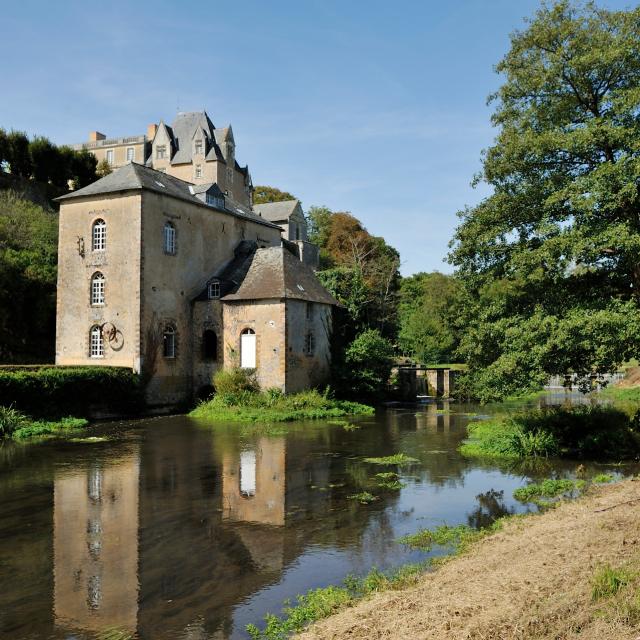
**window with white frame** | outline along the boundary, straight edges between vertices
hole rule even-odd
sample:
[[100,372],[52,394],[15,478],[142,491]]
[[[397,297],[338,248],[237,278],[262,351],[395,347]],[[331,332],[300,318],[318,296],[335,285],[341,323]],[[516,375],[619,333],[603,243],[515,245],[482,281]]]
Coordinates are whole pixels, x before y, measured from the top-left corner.
[[159,159],[164,159],[166,156],[166,146],[164,145],[158,145],[156,148],[156,158]]
[[176,358],[176,332],[175,328],[171,325],[167,325],[164,330],[163,335],[163,356],[166,358]]
[[126,154],[126,158],[128,162],[130,162],[134,160],[135,154],[135,149],[131,147],[127,149]]
[[199,139],[195,141],[195,154],[200,155],[203,153],[203,141]]
[[105,304],[105,279],[102,273],[96,272],[91,279],[91,306],[100,306]]
[[90,333],[90,358],[100,358],[104,357],[104,348],[102,332],[101,327],[96,325],[91,328]]
[[202,176],[202,165],[198,164],[196,165],[195,166],[195,178],[201,178]]
[[106,160],[109,165],[112,165],[114,161],[114,151],[112,150],[107,150],[106,155]]
[[166,222],[164,226],[164,252],[169,255],[176,255],[176,230],[174,226],[171,222]]
[[106,223],[103,219],[99,219],[94,222],[92,228],[92,251],[100,251],[105,250],[106,246]]
[[211,281],[208,286],[208,299],[216,299],[220,298],[220,281]]

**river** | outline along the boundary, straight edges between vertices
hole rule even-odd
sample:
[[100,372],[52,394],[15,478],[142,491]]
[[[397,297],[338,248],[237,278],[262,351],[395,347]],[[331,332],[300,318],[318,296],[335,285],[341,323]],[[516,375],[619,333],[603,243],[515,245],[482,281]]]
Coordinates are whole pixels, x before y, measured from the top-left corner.
[[[376,416],[354,420],[359,429],[318,422],[271,428],[209,423],[181,415],[96,425],[89,430],[93,440],[16,445],[8,443],[0,447],[0,637],[70,639],[131,637],[145,639],[221,639],[246,637],[245,625],[260,622],[266,612],[278,612],[284,601],[312,588],[340,582],[348,574],[364,575],[373,565],[383,570],[424,559],[429,554],[409,550],[396,542],[399,536],[444,523],[484,526],[500,515],[528,510],[511,496],[515,488],[550,475],[571,476],[578,463],[553,461],[540,468],[526,469],[467,460],[456,451],[470,422],[488,409],[440,402],[379,410]],[[373,475],[396,467],[378,467],[363,460],[400,452],[420,461],[400,469],[402,489],[382,491]],[[367,505],[350,497],[365,490],[379,497]],[[607,467],[587,466],[587,474],[600,473]]]

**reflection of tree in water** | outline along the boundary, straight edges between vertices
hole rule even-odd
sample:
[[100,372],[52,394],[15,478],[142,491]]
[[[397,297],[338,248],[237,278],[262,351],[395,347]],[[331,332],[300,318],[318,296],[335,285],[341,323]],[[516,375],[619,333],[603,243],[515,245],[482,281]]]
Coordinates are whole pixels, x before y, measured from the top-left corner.
[[497,491],[492,489],[488,491],[477,495],[478,507],[468,515],[468,523],[470,527],[478,529],[484,528],[492,525],[495,520],[504,516],[513,514],[515,510],[507,508],[504,504],[504,491]]

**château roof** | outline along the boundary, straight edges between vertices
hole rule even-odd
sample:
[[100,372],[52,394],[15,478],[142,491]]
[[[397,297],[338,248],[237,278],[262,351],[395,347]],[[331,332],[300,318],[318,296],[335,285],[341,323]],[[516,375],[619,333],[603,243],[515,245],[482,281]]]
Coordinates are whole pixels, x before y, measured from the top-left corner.
[[[311,267],[305,264],[284,247],[274,247],[258,248],[246,258],[241,270],[246,269],[246,273],[239,284],[234,287],[231,292],[223,296],[222,301],[235,301],[265,299],[296,299],[333,305],[339,304],[334,297],[328,292],[320,282]],[[236,265],[234,269],[238,272],[240,266]]]
[[[220,285],[221,299],[224,302],[267,299],[296,299],[332,305],[339,304],[320,282],[312,269],[301,261],[284,246],[259,248],[256,242],[244,240],[239,243],[234,252],[234,258],[215,272],[207,282],[218,281]],[[193,300],[203,301],[208,299],[206,286]]]
[[296,199],[292,200],[258,204],[254,204],[254,210],[265,219],[272,222],[288,220],[296,211],[300,206],[300,201]]
[[171,159],[171,164],[177,164],[188,163],[192,161],[193,150],[192,143],[193,137],[196,130],[203,129],[210,141],[215,141],[214,131],[215,127],[205,111],[202,112],[184,112],[178,113],[171,127],[174,142],[178,147],[177,151]]
[[[191,191],[195,185],[165,173],[160,172],[141,164],[132,162],[116,169],[111,173],[87,186],[55,199],[63,202],[74,199],[129,191],[146,190],[151,191],[207,207],[200,198]],[[225,197],[225,205],[224,212],[239,217],[271,227],[277,226],[229,199]],[[211,184],[203,186],[211,188]]]

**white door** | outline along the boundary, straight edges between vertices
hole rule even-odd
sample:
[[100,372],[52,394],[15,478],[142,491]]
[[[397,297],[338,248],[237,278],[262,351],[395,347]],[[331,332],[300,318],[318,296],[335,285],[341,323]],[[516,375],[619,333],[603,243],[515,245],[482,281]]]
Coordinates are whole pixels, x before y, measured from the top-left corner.
[[241,368],[256,368],[256,337],[255,333],[243,333],[241,336],[241,343],[240,347],[241,353]]

